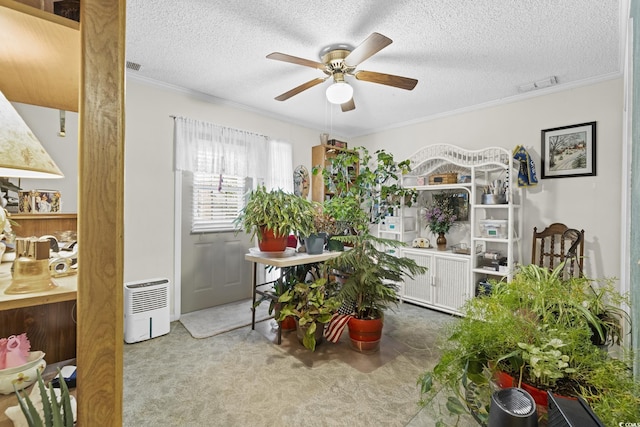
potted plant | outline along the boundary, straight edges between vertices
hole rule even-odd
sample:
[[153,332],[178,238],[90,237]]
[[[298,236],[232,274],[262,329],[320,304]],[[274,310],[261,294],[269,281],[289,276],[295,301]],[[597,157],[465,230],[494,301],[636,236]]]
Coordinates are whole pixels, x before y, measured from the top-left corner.
[[329,267],[339,272],[344,279],[338,293],[338,297],[342,302],[352,306],[352,316],[348,323],[349,332],[352,346],[356,350],[367,353],[378,351],[383,325],[383,314],[386,309],[397,303],[398,284],[407,275],[411,276],[422,273],[427,269],[416,264],[413,259],[398,256],[388,249],[402,247],[404,242],[376,237],[367,232],[354,235],[336,237],[352,247],[326,263]]
[[251,238],[257,236],[260,250],[265,252],[272,251],[284,251],[287,246],[287,238],[292,231],[300,235],[307,236],[315,231],[313,220],[314,211],[311,202],[306,199],[284,191],[280,189],[268,191],[264,186],[259,186],[250,193],[246,206],[242,209],[235,222],[238,229],[250,234]]
[[[254,303],[254,307],[258,307],[262,302],[269,301],[268,314],[273,314],[277,321],[282,305],[278,300],[284,293],[293,289],[294,285],[298,283],[302,283],[309,279],[316,280],[320,278],[322,273],[315,263],[290,266],[282,268],[279,278],[273,282],[273,288],[268,295],[263,295]],[[294,317],[289,315],[279,321],[279,327],[284,331],[289,331],[297,329]],[[270,272],[276,267],[268,266],[266,270]]]
[[[392,154],[383,149],[375,151],[373,157],[365,147],[357,147],[352,150],[339,152],[329,159],[330,166],[321,169],[318,165],[313,167],[313,174],[322,173],[326,186],[335,190],[335,196],[325,203],[325,208],[339,221],[343,219],[348,221],[354,232],[360,232],[368,229],[371,222],[377,223],[403,201],[407,206],[411,206],[417,200],[417,193],[414,189],[401,187],[398,182],[401,175],[410,171],[409,160],[396,162]],[[354,175],[354,164],[358,164],[358,174]]]
[[[588,278],[576,278],[566,281],[561,278],[562,265],[551,271],[535,265],[521,266],[510,283],[494,283],[490,293],[469,300],[463,308],[463,317],[452,323],[442,341],[440,359],[432,369],[426,372],[418,379],[424,404],[438,402],[435,398],[442,391],[448,392],[447,409],[454,414],[470,411],[483,422],[487,420],[492,385],[522,387],[531,393],[536,401],[540,414],[544,414],[546,406],[546,391],[565,396],[580,396],[586,400],[605,425],[614,425],[625,419],[638,419],[640,415],[640,384],[632,378],[629,359],[615,357],[592,343],[591,336],[607,329],[598,314],[592,310],[597,299],[601,309],[611,303],[625,300],[608,282],[598,284]],[[605,310],[610,321],[620,324],[625,319],[619,315],[620,306]],[[535,388],[544,392],[536,397]]]
[[[46,385],[39,371],[37,371],[37,384],[40,400],[37,404],[32,401],[29,396],[16,390],[16,394],[19,404],[21,410],[29,427],[45,426],[50,427],[56,426],[63,427],[70,427],[74,426],[74,413],[71,402],[72,399],[65,381],[60,381],[60,396],[55,393],[54,389],[50,383]],[[58,376],[62,379],[62,373],[58,368]]]
[[322,340],[324,325],[330,321],[334,313],[340,305],[339,301],[330,291],[327,278],[320,278],[310,283],[299,282],[294,285],[280,296],[278,301],[281,305],[277,320],[281,321],[292,315],[296,320],[298,338],[305,347],[314,351],[317,344]]
[[329,234],[334,232],[335,228],[335,220],[324,211],[322,203],[316,202],[312,202],[313,210],[313,220],[314,232],[306,236],[301,236],[304,242],[305,249],[308,254],[321,254],[323,251]]
[[446,250],[446,245],[447,243],[445,235],[454,224],[457,218],[451,205],[451,197],[445,193],[444,194],[434,195],[434,199],[432,203],[426,207],[425,214],[425,220],[430,231],[437,236],[436,242],[438,250]]
[[[370,156],[368,150],[359,147],[350,152],[341,152],[331,159],[330,166],[322,170],[326,183],[336,189],[336,196],[325,203],[325,209],[341,220],[348,221],[350,234],[333,237],[351,248],[332,260],[327,261],[328,266],[339,272],[339,276],[343,278],[338,297],[344,304],[353,306],[353,312],[348,324],[352,345],[358,351],[373,352],[378,350],[382,330],[384,310],[397,302],[398,283],[407,275],[411,276],[426,271],[409,258],[397,256],[397,249],[405,244],[395,240],[379,238],[371,234],[369,228],[386,216],[395,204],[403,201],[410,205],[415,199],[415,192],[396,185],[400,174],[410,171],[408,161],[396,162],[391,154],[383,150],[376,151],[374,157]],[[353,162],[360,162],[357,176],[352,176]]]

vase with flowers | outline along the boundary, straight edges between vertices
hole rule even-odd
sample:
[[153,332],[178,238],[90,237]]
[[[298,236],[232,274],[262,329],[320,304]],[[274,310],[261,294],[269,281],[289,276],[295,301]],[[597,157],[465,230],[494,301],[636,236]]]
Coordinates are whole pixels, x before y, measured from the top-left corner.
[[447,244],[445,235],[453,225],[457,218],[451,205],[448,198],[444,197],[434,197],[432,203],[426,207],[425,216],[427,227],[432,233],[438,236],[436,241],[438,250],[446,250],[446,244]]

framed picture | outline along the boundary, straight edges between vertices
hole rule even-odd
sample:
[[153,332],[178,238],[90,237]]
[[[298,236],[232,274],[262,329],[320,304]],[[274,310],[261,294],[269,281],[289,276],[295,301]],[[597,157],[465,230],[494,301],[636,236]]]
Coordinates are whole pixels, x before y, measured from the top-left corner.
[[541,153],[542,178],[554,178],[592,176],[596,176],[596,121],[574,125],[542,130]]
[[441,192],[432,196],[434,201],[440,205],[447,206],[451,209],[456,217],[456,221],[469,221],[469,194],[465,191],[458,192],[452,191],[454,192]]

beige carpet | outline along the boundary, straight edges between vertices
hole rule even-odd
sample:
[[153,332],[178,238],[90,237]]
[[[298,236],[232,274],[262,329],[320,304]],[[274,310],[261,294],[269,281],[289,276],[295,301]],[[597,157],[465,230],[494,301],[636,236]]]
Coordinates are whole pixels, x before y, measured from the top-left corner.
[[[195,338],[205,338],[210,337],[239,328],[250,325],[252,317],[251,310],[252,301],[249,299],[239,301],[193,312],[188,313],[181,315],[180,321],[190,334]],[[256,322],[262,321],[271,317],[268,313],[269,302],[264,302],[256,308]]]
[[[282,345],[275,344],[277,331],[270,321],[257,323],[255,331],[248,326],[206,339],[194,339],[179,322],[172,322],[170,334],[124,347],[123,427],[160,427],[169,426],[192,427],[210,426],[223,427],[272,427],[295,426],[318,427],[434,427],[438,425],[465,427],[478,426],[470,417],[446,417],[438,424],[437,408],[419,408],[418,375],[434,365],[438,354],[437,340],[443,327],[452,316],[401,303],[394,311],[386,314],[380,352],[367,356],[351,350],[347,334],[336,344],[323,341],[314,353],[307,350],[297,340],[295,331],[282,333]],[[446,395],[438,407],[446,413]]]

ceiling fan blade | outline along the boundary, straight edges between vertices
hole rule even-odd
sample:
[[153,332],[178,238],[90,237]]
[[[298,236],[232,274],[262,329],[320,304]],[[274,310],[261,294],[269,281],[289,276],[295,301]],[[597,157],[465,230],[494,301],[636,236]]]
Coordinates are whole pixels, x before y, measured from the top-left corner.
[[418,84],[418,80],[410,78],[376,72],[360,70],[353,75],[357,78],[355,79],[391,86],[407,90],[411,90]]
[[321,83],[327,79],[325,78],[317,78],[307,82],[288,91],[274,98],[279,101],[284,101],[295,95],[296,95],[303,91]]
[[378,33],[374,32],[363,42],[357,47],[344,59],[344,63],[350,67],[355,67],[393,42],[392,40],[385,36]]
[[274,52],[266,56],[266,58],[305,66],[318,69],[325,72],[326,65],[322,63],[315,61],[297,57],[290,55],[278,52]]
[[351,100],[350,100],[345,103],[341,104],[341,108],[343,112],[345,112],[350,111],[355,109],[355,104],[352,96]]

